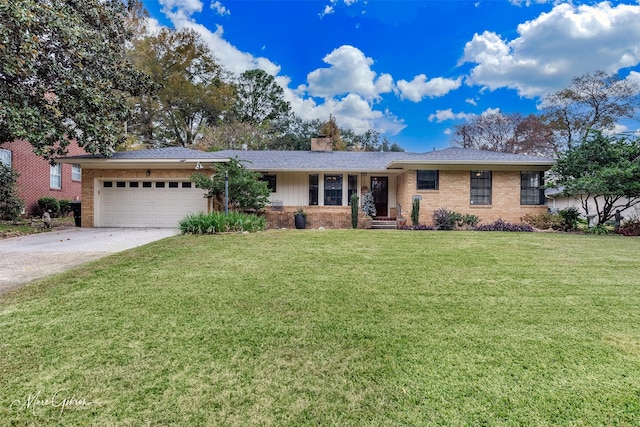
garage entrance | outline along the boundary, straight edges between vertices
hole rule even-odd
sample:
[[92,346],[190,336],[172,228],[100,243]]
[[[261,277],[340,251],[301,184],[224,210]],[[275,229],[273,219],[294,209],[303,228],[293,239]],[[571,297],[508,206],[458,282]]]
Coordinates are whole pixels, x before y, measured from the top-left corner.
[[196,188],[194,183],[187,181],[155,180],[151,181],[138,181],[107,180],[98,182],[100,206],[100,215],[96,217],[96,227],[178,227],[179,221],[189,214],[207,211],[207,199],[203,197],[204,190]]

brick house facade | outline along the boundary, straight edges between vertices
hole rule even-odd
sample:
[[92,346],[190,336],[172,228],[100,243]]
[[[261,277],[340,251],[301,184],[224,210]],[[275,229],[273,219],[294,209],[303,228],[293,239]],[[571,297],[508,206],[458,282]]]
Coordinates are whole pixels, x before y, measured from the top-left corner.
[[[433,211],[440,208],[478,216],[485,223],[499,219],[518,223],[524,215],[545,212],[547,208],[543,190],[543,173],[553,165],[554,159],[457,148],[451,148],[425,153],[337,152],[322,144],[312,144],[312,151],[253,151],[231,150],[215,152],[202,152],[179,147],[116,153],[110,158],[95,156],[79,156],[60,159],[65,164],[79,164],[83,167],[82,188],[82,227],[128,226],[152,226],[154,216],[163,215],[170,217],[167,223],[177,225],[180,219],[189,212],[212,210],[212,203],[201,203],[205,191],[194,188],[189,178],[194,172],[209,173],[214,163],[236,158],[248,169],[259,172],[268,183],[271,190],[270,202],[264,211],[270,228],[294,228],[293,213],[301,207],[307,214],[307,227],[351,228],[350,195],[357,194],[361,205],[363,194],[371,189],[375,194],[378,219],[393,219],[399,217],[410,218],[413,198],[421,198],[420,223],[431,224]],[[365,215],[360,211],[361,226]]]
[[[37,214],[38,199],[47,196],[53,197],[59,200],[63,199],[74,200],[81,197],[81,167],[77,165],[59,163],[57,167],[52,168],[48,161],[38,156],[33,152],[33,148],[28,141],[17,140],[0,145],[3,160],[9,160],[12,168],[19,173],[17,184],[19,197],[24,201],[26,215]],[[71,143],[68,147],[69,156],[77,156],[87,153],[75,143]]]

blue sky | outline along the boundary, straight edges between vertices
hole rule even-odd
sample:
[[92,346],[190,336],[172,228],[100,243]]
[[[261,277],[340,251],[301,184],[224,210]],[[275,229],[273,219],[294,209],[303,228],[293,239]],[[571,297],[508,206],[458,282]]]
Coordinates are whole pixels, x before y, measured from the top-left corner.
[[[191,28],[198,32],[224,67],[235,74],[258,67],[276,76],[296,114],[303,118],[327,120],[332,113],[340,126],[360,132],[375,129],[408,151],[422,152],[447,147],[453,127],[469,117],[498,110],[503,113],[536,113],[542,96],[568,86],[572,77],[601,70],[640,82],[640,1],[572,2],[536,0],[142,0],[152,17],[151,27]],[[638,123],[623,123],[620,128],[637,129]]]

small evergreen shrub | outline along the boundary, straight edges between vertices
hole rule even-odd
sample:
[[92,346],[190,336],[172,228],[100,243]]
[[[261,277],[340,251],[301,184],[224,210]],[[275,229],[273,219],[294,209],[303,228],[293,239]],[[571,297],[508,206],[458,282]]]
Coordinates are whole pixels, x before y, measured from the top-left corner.
[[222,212],[213,212],[211,213],[205,213],[191,214],[180,221],[179,228],[182,234],[211,234],[223,232],[254,232],[266,229],[266,218],[258,215],[235,212],[230,212],[226,215]]
[[578,222],[580,217],[580,213],[577,208],[573,207],[569,207],[561,210],[558,213],[561,219],[561,226],[564,231],[569,231],[574,230],[578,228]]
[[419,225],[419,219],[420,203],[420,199],[418,198],[414,198],[412,202],[412,208],[411,217],[412,225],[415,227]]
[[57,217],[60,212],[60,203],[56,198],[48,196],[38,198],[38,206],[40,211],[40,215],[44,215],[44,212],[51,211],[51,217]]
[[62,217],[66,217],[71,211],[71,204],[70,200],[64,199],[60,199],[59,202],[60,209],[60,213]]
[[534,230],[531,225],[522,223],[518,224],[506,222],[500,219],[499,219],[492,223],[480,225],[474,228],[475,231],[492,231],[515,232],[533,232]]
[[620,227],[615,231],[618,233],[627,236],[640,236],[640,219],[630,219],[632,220],[627,220],[622,223]]
[[359,198],[357,194],[355,193],[353,194],[352,194],[350,199],[351,211],[351,220],[352,228],[355,229],[358,227],[358,202]]
[[456,226],[463,228],[472,228],[478,225],[481,219],[477,216],[472,214],[466,214],[462,215],[454,212],[456,219]]

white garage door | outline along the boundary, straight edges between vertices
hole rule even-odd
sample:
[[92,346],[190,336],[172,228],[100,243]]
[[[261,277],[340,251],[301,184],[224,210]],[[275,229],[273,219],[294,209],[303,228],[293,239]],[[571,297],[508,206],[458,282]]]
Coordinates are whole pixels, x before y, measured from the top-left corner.
[[180,220],[190,213],[207,212],[207,199],[203,197],[204,190],[196,188],[192,182],[162,180],[150,181],[118,181],[114,180],[100,182],[101,214],[97,226],[106,227],[177,227]]

